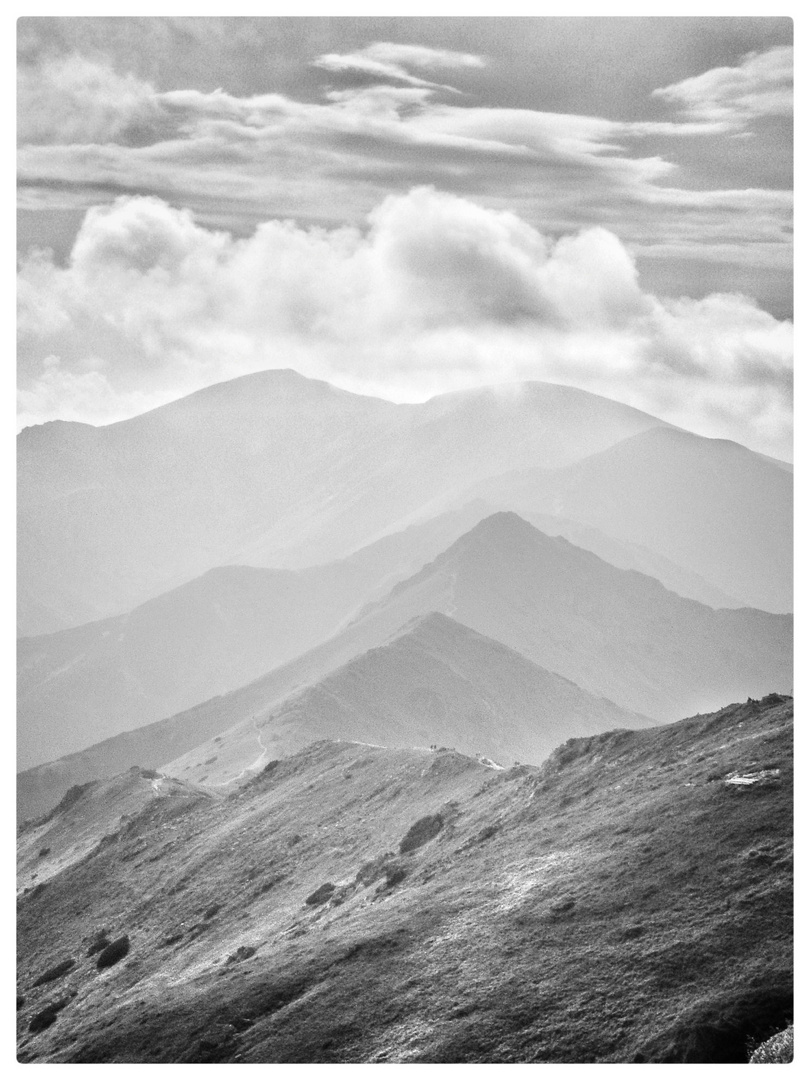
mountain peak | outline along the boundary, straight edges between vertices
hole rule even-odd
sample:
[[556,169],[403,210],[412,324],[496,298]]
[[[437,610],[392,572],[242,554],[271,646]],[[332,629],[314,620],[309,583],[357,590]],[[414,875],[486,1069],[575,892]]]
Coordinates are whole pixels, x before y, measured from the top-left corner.
[[453,547],[476,545],[505,545],[511,547],[518,545],[522,547],[528,544],[557,543],[554,539],[547,536],[514,511],[498,511],[483,519],[459,539]]
[[498,532],[518,530],[536,532],[538,531],[516,512],[507,510],[502,510],[494,513],[483,519],[471,532]]

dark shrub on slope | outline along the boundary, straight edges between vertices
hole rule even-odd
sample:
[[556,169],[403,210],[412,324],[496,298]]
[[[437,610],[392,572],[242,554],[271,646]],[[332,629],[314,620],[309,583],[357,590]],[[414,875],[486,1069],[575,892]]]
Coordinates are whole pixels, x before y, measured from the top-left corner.
[[335,891],[335,884],[328,882],[323,884],[306,898],[305,904],[309,906],[316,906],[326,902],[332,895]]
[[71,958],[63,961],[55,965],[47,970],[34,981],[33,986],[40,986],[57,979],[72,969],[75,965],[75,960]]
[[112,942],[103,949],[98,958],[96,967],[100,970],[112,966],[129,953],[130,945],[129,936],[125,935]]
[[400,844],[400,853],[404,854],[417,849],[435,837],[441,830],[444,824],[442,814],[426,815],[417,821],[408,831]]
[[100,932],[89,948],[86,955],[90,957],[100,952],[111,944],[106,932]]
[[65,998],[51,1003],[34,1015],[29,1024],[29,1031],[33,1033],[39,1032],[51,1026],[55,1021],[58,1013],[66,1007],[69,1003],[69,998]]

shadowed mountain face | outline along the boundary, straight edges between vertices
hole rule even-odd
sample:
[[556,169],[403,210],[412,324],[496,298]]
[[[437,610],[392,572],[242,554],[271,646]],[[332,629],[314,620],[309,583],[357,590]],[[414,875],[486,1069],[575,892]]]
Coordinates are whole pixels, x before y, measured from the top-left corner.
[[[47,1062],[481,1062],[744,1063],[747,1048],[792,1019],[792,700],[774,696],[661,728],[615,732],[567,742],[539,769],[526,766],[498,771],[451,751],[385,749],[348,743],[319,743],[269,768],[224,800],[187,796],[178,785],[111,829],[100,784],[67,812],[91,806],[99,845],[19,899],[19,1060]],[[99,967],[96,950],[102,928],[110,939],[127,938],[129,952],[109,967]],[[59,854],[58,810],[50,822],[51,858]]]
[[538,764],[566,739],[618,728],[649,727],[653,722],[586,693],[572,683],[537,666],[518,653],[439,614],[432,613],[407,626],[382,646],[371,650],[285,702],[267,718],[254,718],[165,766],[167,772],[191,781],[225,784],[243,770],[260,768],[270,759],[286,755],[314,741],[339,738],[392,746],[447,744],[468,755],[481,755],[507,765],[516,760]]
[[[619,570],[561,538],[549,538],[512,513],[498,513],[482,521],[416,575],[396,586],[385,600],[375,604],[333,638],[249,684],[156,724],[123,734],[73,756],[19,774],[17,804],[24,817],[53,805],[70,786],[138,763],[151,767],[169,762],[236,725],[252,726],[256,718],[263,722],[289,696],[311,686],[369,650],[378,647],[412,621],[435,610],[516,651],[542,667],[627,710],[660,720],[716,706],[726,700],[790,690],[792,618],[746,609],[716,611],[668,592],[657,581],[635,572]],[[257,759],[263,744],[256,742],[249,761],[241,761],[232,776]]]
[[482,390],[442,396],[420,405],[400,405],[347,393],[288,371],[269,371],[219,384],[141,416],[101,428],[58,421],[25,429],[19,437],[19,625],[22,635],[38,634],[121,613],[218,565],[230,563],[297,568],[337,559],[430,513],[431,503],[446,505],[451,494],[495,474],[540,464],[556,468],[662,422],[641,412],[579,390],[536,382],[504,391]]
[[475,487],[474,494],[486,498],[490,495],[517,512],[554,514],[596,527],[612,537],[645,546],[749,606],[776,612],[792,611],[792,473],[784,464],[764,458],[733,442],[707,439],[673,428],[658,427],[636,435],[580,462],[555,470],[538,468],[503,476]]

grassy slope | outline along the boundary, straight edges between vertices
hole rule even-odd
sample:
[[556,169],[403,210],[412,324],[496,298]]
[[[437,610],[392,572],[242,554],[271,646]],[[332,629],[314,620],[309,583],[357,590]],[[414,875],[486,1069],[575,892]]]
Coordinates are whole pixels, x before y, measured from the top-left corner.
[[[506,1062],[744,1061],[746,1039],[764,1037],[791,1020],[791,940],[792,700],[769,705],[751,703],[648,731],[616,732],[564,744],[543,767],[495,772],[456,753],[381,749],[346,743],[320,743],[279,764],[225,801],[157,799],[85,860],[52,879],[41,894],[23,897],[19,914],[21,1060],[65,1061]],[[101,974],[84,952],[102,927],[133,942],[127,959]],[[417,818],[440,812],[446,822],[438,835],[407,856],[397,855],[399,842]],[[31,1016],[55,998],[69,1001],[51,1028],[28,1034]],[[388,851],[405,875],[389,888],[366,867]],[[727,774],[779,768],[778,778],[745,787],[726,783]],[[40,972],[71,956],[78,964],[58,982],[31,988]],[[329,903],[309,907],[304,900],[326,881],[338,886]],[[253,956],[228,962],[240,945],[258,949]]]
[[17,853],[17,869],[18,889],[31,889],[78,861],[95,848],[102,836],[116,829],[123,821],[136,816],[153,801],[155,796],[191,799],[210,798],[215,796],[174,779],[134,766],[126,772],[111,778],[72,787],[54,811],[37,820],[25,823],[18,836]]

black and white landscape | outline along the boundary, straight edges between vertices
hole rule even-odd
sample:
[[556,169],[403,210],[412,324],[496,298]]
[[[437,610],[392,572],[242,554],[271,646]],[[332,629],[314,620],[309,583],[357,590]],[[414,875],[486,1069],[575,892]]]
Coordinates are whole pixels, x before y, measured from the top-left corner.
[[791,210],[792,22],[781,18],[123,18],[22,18],[18,24],[19,204],[18,669],[18,1061],[30,1063],[722,1063],[792,1061],[793,565]]

